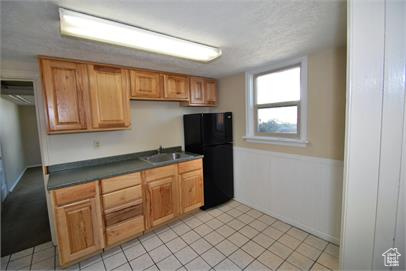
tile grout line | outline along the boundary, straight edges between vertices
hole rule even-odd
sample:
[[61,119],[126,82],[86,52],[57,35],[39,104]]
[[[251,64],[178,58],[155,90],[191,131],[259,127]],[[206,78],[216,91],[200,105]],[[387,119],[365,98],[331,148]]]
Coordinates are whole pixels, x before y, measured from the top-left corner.
[[29,269],[30,271],[32,267],[33,259],[35,257],[33,257],[35,249],[35,247],[33,247],[31,257],[30,266],[29,264]]
[[[223,252],[219,251],[225,258],[214,266],[213,268],[215,269],[215,267],[222,263],[225,259],[229,260],[238,267],[240,267],[230,258],[228,258],[240,249],[252,257],[249,253],[248,253],[241,248],[251,240],[256,243],[253,239],[254,238],[259,234],[263,232],[262,231],[258,231],[257,235],[256,233],[252,238],[249,238],[247,236],[240,232],[241,229],[248,225],[249,224],[237,218],[240,216],[244,214],[246,214],[252,218],[254,218],[251,222],[257,219],[247,213],[253,209],[253,208],[248,207],[249,209],[245,212],[238,209],[241,213],[238,217],[237,217],[227,213],[236,208],[242,204],[240,202],[238,205],[227,211],[223,213],[225,213],[232,217],[233,217],[233,219],[225,223],[224,224],[232,228],[235,232],[229,236],[229,237],[234,234],[238,232],[240,234],[249,239],[241,245],[239,246],[237,245],[231,241],[228,241],[237,246],[237,249],[234,251],[228,256],[226,256]],[[235,219],[239,221],[245,225],[240,228],[238,230],[232,227],[227,223],[229,223]],[[251,260],[248,265],[246,267],[250,265],[252,261]],[[224,239],[228,239],[228,237],[224,237],[226,238]]]
[[[138,243],[134,245],[127,248],[130,248],[135,246],[139,243],[143,248],[145,251],[145,253],[143,253],[140,255],[139,255],[133,259],[129,260],[128,261],[129,264],[132,270],[133,270],[130,262],[137,259],[146,254],[148,254],[149,258],[150,257],[147,251],[143,245],[140,243],[142,242],[138,240],[138,237],[132,240],[136,240],[137,238]],[[128,259],[126,255],[125,256],[125,251],[124,253],[125,257]],[[154,262],[152,258],[150,259]],[[152,265],[148,267],[149,269]],[[156,263],[152,264],[155,265],[155,264]],[[124,252],[124,249],[123,250]]]
[[[315,261],[296,251],[299,246],[303,243],[310,234],[306,232],[307,234],[306,238],[302,240],[296,238],[288,233],[288,231],[292,228],[296,228],[289,224],[282,221],[278,219],[275,219],[272,223],[262,230],[260,231],[254,228],[254,229],[258,231],[258,233],[251,238],[250,238],[236,250],[240,249],[252,257],[249,253],[242,248],[244,245],[251,241],[262,247],[264,246],[262,246],[253,240],[255,237],[264,232],[267,228],[272,227],[273,229],[280,230],[271,226],[274,224],[279,221],[290,226],[290,228],[284,232],[280,232],[284,233],[278,237],[280,238],[275,239],[271,237],[271,238],[275,240],[273,241],[271,245],[266,248],[264,252],[262,252],[259,256],[255,257],[253,257],[254,259],[244,268],[242,269],[245,269],[256,260],[267,250],[275,243],[286,234],[296,240],[300,241],[299,245],[294,249],[291,250],[293,251],[284,259],[278,255],[277,255],[271,251],[268,251],[271,253],[277,256],[282,259],[283,259],[282,263],[276,268],[278,268],[286,262],[291,263],[286,260],[293,254],[293,252],[296,252],[306,258],[307,258],[313,262],[312,267],[316,261]],[[253,227],[249,225],[251,223],[256,220],[263,222],[257,219],[266,214],[257,210],[258,212],[259,212],[263,215],[256,217],[256,218],[248,214],[249,210],[245,212],[244,212],[237,217],[233,217],[236,219],[244,223],[246,225],[235,231],[238,232],[246,237],[248,237],[239,231],[246,226],[249,226],[253,228]],[[255,219],[247,223],[237,218],[244,214],[246,214]],[[236,264],[229,256],[225,258],[228,258],[232,263]],[[236,209],[239,205],[237,205],[237,206],[232,209]],[[256,210],[255,208],[248,207],[252,209]],[[270,237],[266,233],[265,235],[269,237]],[[230,256],[234,253],[236,252],[234,251]],[[282,245],[287,246],[282,243]],[[263,264],[260,260],[259,262]],[[262,222],[265,224],[267,223]],[[312,247],[314,246],[309,245]],[[227,211],[228,212],[232,210]]]
[[[160,270],[154,259],[153,259],[149,253],[149,252],[142,243],[142,241],[138,238],[140,237],[136,238],[140,241],[139,242],[146,252],[146,253],[143,254],[136,258],[138,258],[142,256],[142,255],[147,254],[151,259],[153,263],[154,266],[155,265],[158,269],[159,270]],[[146,268],[144,269],[150,268],[152,265]],[[149,239],[151,238],[146,239],[145,241]],[[151,239],[153,237],[152,235]],[[153,232],[152,230],[151,232]]]
[[[201,239],[204,239],[204,237],[203,237],[192,228],[188,225],[182,220],[181,220],[186,226],[190,228],[190,230],[184,233],[182,234],[184,234],[188,233],[192,231],[197,234],[200,238],[189,244],[175,231],[174,231],[177,236],[184,242],[185,242],[187,247],[188,247],[198,255],[186,263],[184,264],[180,263],[183,265],[179,268],[184,267],[188,270],[186,267],[186,265],[190,263],[199,257],[209,266],[211,267],[211,266],[204,258],[200,256],[198,252],[192,247],[190,245],[196,242]],[[204,222],[196,217],[202,224],[201,225],[205,224]],[[203,252],[203,254],[209,250],[212,248],[209,248],[209,249]],[[168,225],[168,229],[169,228],[172,230],[171,226]],[[180,262],[178,258],[174,255],[176,259]],[[200,226],[200,225],[196,227],[194,228],[196,228]],[[207,226],[210,228],[207,224],[206,226]],[[183,248],[179,250],[179,251],[183,249]],[[194,215],[190,216],[193,217]],[[168,249],[172,252],[169,248]],[[167,259],[169,257],[168,255]],[[211,220],[210,218],[209,221]]]
[[[119,246],[121,250],[124,255],[125,258],[127,262],[130,267],[131,270],[133,270],[133,269],[127,256],[125,253],[125,252],[122,246],[121,247],[121,243]],[[121,264],[119,267],[122,266]]]
[[[220,207],[216,207],[211,210],[206,210],[191,214],[163,226],[161,230],[153,230],[149,233],[152,235],[144,240],[145,241],[156,236],[162,243],[150,251],[147,251],[139,236],[133,240],[139,241],[134,245],[129,247],[133,247],[139,243],[146,252],[131,260],[132,261],[141,257],[147,254],[154,264],[145,269],[155,266],[159,271],[160,269],[157,264],[172,256],[180,263],[179,269],[186,268],[186,266],[198,258],[202,259],[209,267],[213,270],[226,260],[228,260],[239,268],[241,267],[230,258],[236,251],[240,250],[253,258],[245,267],[240,270],[245,270],[262,255],[267,251],[277,256],[283,260],[276,269],[281,267],[286,262],[296,267],[298,267],[294,264],[289,262],[288,258],[295,252],[313,262],[309,268],[310,269],[314,267],[316,263],[326,268],[329,268],[317,262],[324,253],[336,257],[335,255],[326,251],[330,244],[336,246],[335,244],[320,238],[300,229],[248,206],[235,200],[233,200]],[[213,248],[225,258],[212,266],[201,256]],[[321,253],[314,260],[296,250],[304,243],[313,249],[317,249]],[[292,250],[285,259],[269,250],[276,242]],[[158,261],[152,258],[150,252],[163,245],[169,250],[170,255]],[[186,248],[190,249],[198,255],[193,257],[183,264],[175,254]],[[249,243],[250,241],[264,249],[257,257],[254,257],[242,247]],[[107,270],[105,260],[121,252],[124,254],[125,261],[119,266],[114,268],[113,270],[118,268],[126,263],[133,269],[129,259],[126,254],[123,247],[119,244],[119,251],[105,258],[100,254],[104,268]],[[217,248],[217,245],[227,240],[237,248],[227,256]],[[167,243],[179,237],[186,245],[175,252],[169,249]],[[202,239],[211,246],[202,253],[198,253],[191,245]],[[293,249],[279,241],[285,235],[301,242]],[[304,242],[311,236],[327,243],[321,251],[320,248]],[[263,245],[254,240],[259,234],[264,234],[269,238],[273,239],[269,246],[264,247]],[[248,239],[240,245],[237,245],[228,238],[237,233]],[[219,234],[223,239],[213,245],[206,237],[213,233]],[[280,231],[282,233],[279,237],[275,239],[263,232],[269,228]],[[301,240],[288,233],[292,229],[298,229],[307,235]],[[195,233],[199,238],[190,243],[186,242],[183,236],[191,232]],[[175,233],[175,237],[164,242],[160,235],[170,230]],[[231,228],[233,233],[226,237],[217,230],[225,226]],[[241,230],[247,227],[251,228],[257,232],[252,237],[248,237]],[[271,226],[278,222],[284,223],[290,227],[284,231]],[[210,231],[202,235],[195,230],[202,225],[208,227]],[[183,225],[188,229],[180,234],[174,230],[176,224]],[[53,246],[53,269],[56,270],[57,264],[56,246]],[[33,247],[31,254],[26,256],[31,256],[29,268],[31,270],[34,263],[35,246]],[[190,226],[185,221],[192,218],[198,220],[199,224],[194,227]],[[259,219],[264,216],[268,216],[274,219],[273,223],[267,224]],[[251,225],[257,221],[263,223],[266,227],[259,231],[260,226],[257,228]],[[235,228],[229,225],[234,219],[243,225]],[[214,220],[221,222],[221,226],[210,226],[210,222]],[[5,269],[8,270],[12,254],[9,254]],[[250,216],[249,222],[240,218],[244,215]],[[223,215],[227,215],[231,218],[223,220],[218,218]],[[254,210],[260,215],[252,215],[248,213]],[[244,206],[249,209],[245,211],[241,211],[240,206]],[[239,211],[236,214],[232,215],[233,210]],[[202,215],[201,219],[198,215]],[[234,206],[228,206],[229,204]]]

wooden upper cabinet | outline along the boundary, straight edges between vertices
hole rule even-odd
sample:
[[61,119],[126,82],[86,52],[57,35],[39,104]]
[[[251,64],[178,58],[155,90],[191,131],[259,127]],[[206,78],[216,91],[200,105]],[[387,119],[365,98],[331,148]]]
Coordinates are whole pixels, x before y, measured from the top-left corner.
[[85,106],[87,87],[83,80],[87,77],[86,65],[62,61],[50,60],[41,58],[40,63],[48,120],[48,130],[50,133],[60,131],[83,130],[87,128],[87,124]]
[[135,99],[160,99],[162,95],[161,94],[161,87],[160,74],[158,73],[146,71],[130,70],[131,93],[131,97]]
[[171,75],[165,74],[163,75],[164,85],[164,99],[172,100],[185,101],[189,100],[189,79],[187,76],[175,75]]
[[188,106],[215,106],[217,103],[217,84],[216,80],[198,77],[190,77],[190,99],[187,103],[183,103],[183,105]]
[[190,103],[195,104],[204,104],[205,102],[205,88],[206,88],[205,84],[205,80],[202,78],[193,77],[191,78],[190,79]]
[[92,128],[96,129],[111,128],[126,128],[130,126],[130,111],[129,88],[129,74],[128,70],[107,66],[89,64],[88,67],[89,80],[90,100],[92,116],[91,120],[92,124]]
[[209,105],[216,105],[217,101],[217,84],[215,80],[206,80],[206,86],[205,99],[205,103]]

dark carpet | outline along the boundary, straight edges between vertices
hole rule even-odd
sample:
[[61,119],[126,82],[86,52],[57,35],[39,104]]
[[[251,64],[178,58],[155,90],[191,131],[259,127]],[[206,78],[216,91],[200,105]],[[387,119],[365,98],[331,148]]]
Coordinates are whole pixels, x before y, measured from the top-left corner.
[[20,181],[12,192],[10,193],[2,204],[1,223],[1,257],[44,243],[51,240],[51,236],[48,217],[46,199],[41,167],[28,168]]

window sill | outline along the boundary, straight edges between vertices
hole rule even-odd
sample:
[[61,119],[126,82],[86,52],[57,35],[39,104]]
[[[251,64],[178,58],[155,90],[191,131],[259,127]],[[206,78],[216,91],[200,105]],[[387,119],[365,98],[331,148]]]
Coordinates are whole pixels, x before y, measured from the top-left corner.
[[253,143],[269,144],[286,146],[301,147],[305,147],[309,144],[309,140],[300,139],[280,138],[272,137],[252,136],[244,136],[243,139],[248,142]]

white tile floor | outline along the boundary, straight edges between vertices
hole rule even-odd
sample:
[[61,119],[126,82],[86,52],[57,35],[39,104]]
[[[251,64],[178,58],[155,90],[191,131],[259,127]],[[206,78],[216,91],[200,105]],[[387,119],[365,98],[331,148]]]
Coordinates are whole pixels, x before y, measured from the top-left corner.
[[[153,231],[129,242],[67,268],[69,270],[329,270],[338,268],[338,246],[318,238],[236,201],[232,201],[212,210],[199,212]],[[57,257],[54,248],[50,242],[1,258],[1,270],[59,270]]]

